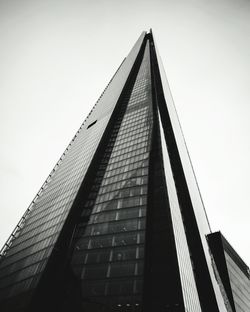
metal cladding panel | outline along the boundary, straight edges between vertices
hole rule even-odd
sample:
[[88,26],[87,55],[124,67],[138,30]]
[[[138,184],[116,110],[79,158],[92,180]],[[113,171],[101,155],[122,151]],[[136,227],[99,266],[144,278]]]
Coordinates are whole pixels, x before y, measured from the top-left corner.
[[207,217],[202,200],[194,173],[185,142],[174,104],[170,89],[159,53],[156,46],[156,52],[163,89],[164,95],[174,134],[184,173],[192,203],[202,243],[205,256],[217,301],[218,306],[220,311],[227,311],[217,282],[215,277],[211,259],[208,246],[206,239],[206,235],[211,232]]
[[175,241],[177,253],[180,275],[182,287],[182,291],[184,300],[184,304],[187,311],[192,312],[201,312],[202,310],[200,304],[193,271],[192,264],[189,253],[187,241],[185,233],[185,229],[182,218],[176,190],[174,180],[173,173],[171,169],[170,161],[169,156],[167,149],[167,145],[164,137],[164,133],[162,123],[159,117],[160,129],[160,135],[162,148],[162,152],[164,164],[164,172],[165,172],[167,188],[173,226],[175,237]]
[[[228,273],[234,302],[236,312],[241,312],[250,311],[250,272],[249,268],[234,249],[225,238],[221,233],[220,235],[221,239]],[[218,234],[215,233],[211,235]]]
[[50,175],[34,200],[14,233],[2,250],[2,256],[0,262],[0,300],[14,296],[18,294],[35,288],[40,278],[66,219],[69,213],[75,198],[82,183],[112,114],[140,49],[145,36],[145,32],[143,32],[127,57],[119,68],[88,116],[71,142],[55,168]]
[[230,282],[230,283],[233,295],[234,302],[236,310],[236,312],[241,312],[250,311],[250,279],[243,273],[241,269],[238,265],[226,250],[224,251]]

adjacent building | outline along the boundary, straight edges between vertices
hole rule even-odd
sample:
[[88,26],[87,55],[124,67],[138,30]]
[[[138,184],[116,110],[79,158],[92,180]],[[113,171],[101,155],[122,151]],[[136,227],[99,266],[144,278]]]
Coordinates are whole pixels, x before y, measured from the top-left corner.
[[0,268],[0,299],[1,311],[84,311],[88,312],[133,311],[219,312],[234,311],[233,303],[222,278],[216,272],[220,271],[207,242],[207,236],[211,232],[179,123],[168,84],[152,32],[143,32],[128,55],[122,63],[41,188],[1,251]]
[[216,264],[220,278],[223,284],[232,308],[234,312],[241,312],[250,311],[250,273],[249,268],[244,262],[234,249],[220,232],[216,232],[208,235],[208,240],[212,256]]

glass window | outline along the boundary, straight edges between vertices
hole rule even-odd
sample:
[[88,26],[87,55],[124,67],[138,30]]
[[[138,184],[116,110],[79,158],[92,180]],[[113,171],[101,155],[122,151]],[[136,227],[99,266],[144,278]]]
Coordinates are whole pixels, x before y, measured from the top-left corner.
[[139,247],[138,250],[138,258],[144,258],[144,245],[143,247]]
[[111,295],[126,295],[133,294],[134,283],[133,280],[112,280],[114,281],[110,281],[108,285],[108,294]]
[[76,250],[86,249],[88,248],[89,240],[88,238],[82,238],[84,239],[80,239],[77,243],[75,247]]
[[83,298],[87,296],[97,296],[104,295],[105,293],[106,282],[104,281],[88,281],[82,283],[82,290]]
[[135,281],[135,293],[142,293],[143,281],[140,279],[139,279]]
[[115,220],[116,216],[116,212],[114,211],[110,211],[112,212],[101,213],[94,215],[91,217],[91,222],[94,223],[108,222],[109,221]]
[[139,217],[139,209],[137,208],[133,208],[129,209],[123,209],[119,211],[118,212],[118,220],[124,219],[135,218]]
[[135,263],[133,262],[129,263],[119,262],[115,262],[117,263],[112,263],[110,266],[110,277],[116,277],[127,276],[134,275],[135,271]]
[[94,265],[92,266],[86,266],[84,272],[84,278],[87,279],[96,279],[105,278],[107,274],[108,265]]
[[119,234],[115,235],[114,240],[114,245],[117,246],[124,246],[134,244],[138,243],[137,242],[137,234],[135,233],[129,233],[125,234]]
[[109,232],[114,233],[121,232],[132,231],[137,229],[137,220],[132,220],[134,219],[126,221],[121,221],[113,222],[109,224]]
[[146,219],[145,218],[141,218],[140,220],[139,227],[141,230],[144,229],[145,229],[146,221]]
[[90,242],[90,248],[102,248],[112,246],[112,236],[103,236],[99,237],[96,237],[91,239]]
[[130,246],[132,247],[115,248],[113,251],[112,261],[121,261],[135,259],[136,257],[136,246]]
[[142,261],[139,261],[136,266],[137,266],[136,269],[136,274],[138,275],[142,275],[143,274],[144,264]]
[[139,243],[141,244],[145,242],[145,232],[143,231],[139,233]]
[[101,251],[89,252],[87,255],[87,260],[86,262],[87,264],[94,263],[108,262],[110,258],[110,250],[103,250],[100,252]]
[[105,234],[107,233],[109,228],[109,224],[107,223],[103,223],[99,224],[96,224],[92,226],[92,235],[100,235]]
[[118,201],[117,200],[113,200],[111,201],[106,204],[105,205],[103,209],[106,210],[110,210],[117,209],[118,203]]
[[140,205],[140,198],[138,197],[134,197],[132,198],[126,198],[122,200],[122,208],[124,208],[136,206]]

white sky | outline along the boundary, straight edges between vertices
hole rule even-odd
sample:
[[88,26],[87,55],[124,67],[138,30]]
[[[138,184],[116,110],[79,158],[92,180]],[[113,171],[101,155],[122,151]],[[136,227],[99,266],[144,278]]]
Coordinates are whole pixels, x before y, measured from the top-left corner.
[[249,222],[250,194],[249,178],[250,174],[250,74],[250,2],[246,0],[157,0],[151,1],[87,0],[16,0],[8,1],[0,0],[0,138],[1,142],[0,165],[1,206],[0,211],[0,245],[2,246],[95,102],[117,68],[143,30],[153,29],[170,85],[212,229],[221,231],[249,266],[250,264]]

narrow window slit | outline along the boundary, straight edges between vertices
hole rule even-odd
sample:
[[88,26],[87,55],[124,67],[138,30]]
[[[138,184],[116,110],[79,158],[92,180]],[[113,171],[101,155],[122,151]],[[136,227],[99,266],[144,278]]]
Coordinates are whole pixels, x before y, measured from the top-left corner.
[[87,129],[88,129],[94,125],[97,121],[96,119],[95,121],[88,125]]

